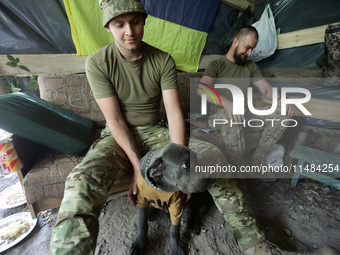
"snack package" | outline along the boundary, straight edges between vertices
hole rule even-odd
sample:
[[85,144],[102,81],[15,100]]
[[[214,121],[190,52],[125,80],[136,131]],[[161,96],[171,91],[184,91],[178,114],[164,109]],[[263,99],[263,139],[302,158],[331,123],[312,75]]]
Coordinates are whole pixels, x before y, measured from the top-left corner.
[[13,172],[22,169],[23,165],[21,161],[18,156],[13,144],[11,138],[7,138],[9,139],[0,140],[0,165],[2,169],[1,169],[4,174]]

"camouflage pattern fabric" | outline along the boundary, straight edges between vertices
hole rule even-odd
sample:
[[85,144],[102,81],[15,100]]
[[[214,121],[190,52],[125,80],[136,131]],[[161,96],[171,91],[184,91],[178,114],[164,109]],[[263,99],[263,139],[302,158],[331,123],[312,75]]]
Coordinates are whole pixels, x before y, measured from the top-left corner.
[[242,251],[254,246],[262,242],[265,238],[256,225],[256,221],[252,217],[248,211],[241,191],[238,187],[237,182],[233,179],[215,179],[209,184],[208,191],[211,195],[218,209],[222,214],[224,218],[230,226],[233,232],[234,236],[240,247]]
[[104,28],[106,24],[112,19],[120,15],[128,13],[139,13],[144,14],[146,18],[147,17],[147,13],[143,6],[142,5],[139,0],[98,0],[98,3],[103,13],[102,20]]
[[[66,180],[64,197],[59,210],[57,221],[53,230],[50,243],[50,254],[64,254],[77,255],[94,254],[99,228],[98,218],[102,207],[108,197],[108,192],[115,179],[125,174],[131,167],[128,158],[113,138],[107,126],[102,132],[101,137],[94,143],[81,163],[73,169]],[[244,204],[241,192],[238,188],[236,183],[226,179],[218,182],[209,189],[209,191],[213,197],[216,204],[226,220],[230,224],[241,247],[250,247],[260,242],[262,236],[255,226],[254,221],[250,215],[243,207],[240,214],[240,206],[235,206]],[[142,155],[146,154],[149,150],[164,146],[169,143],[170,139],[168,129],[158,125],[144,127],[138,127],[131,130],[133,135]],[[224,156],[220,150],[212,144],[189,137],[189,146],[197,155],[198,160],[207,164],[217,164],[222,165],[227,164]],[[249,230],[249,235],[245,234]]]
[[214,114],[209,118],[209,124],[210,128],[214,129],[219,131],[222,137],[221,138],[223,141],[227,151],[229,159],[232,164],[239,166],[244,164],[243,159],[244,161],[245,143],[243,133],[244,129],[240,126],[236,126],[232,128],[229,127],[228,124],[224,125],[216,125],[216,127],[213,127],[213,119],[227,119],[229,124],[230,119],[228,114],[224,108],[221,108]]
[[322,68],[323,72],[323,76],[325,77],[323,85],[328,86],[340,86],[340,23],[332,24],[327,27],[325,35],[325,45],[324,62]]
[[[248,110],[245,115],[245,126],[239,124],[230,126],[230,119],[228,114],[224,108],[220,108],[216,113],[209,117],[209,124],[211,128],[216,129],[220,132],[227,151],[230,156],[230,161],[237,166],[248,164],[250,163],[256,165],[265,164],[265,157],[271,148],[280,138],[283,134],[286,128],[281,125],[282,120],[286,119],[286,116],[281,116],[281,108],[279,108],[272,114],[263,116],[255,115]],[[245,158],[244,152],[245,152],[246,141],[244,139],[244,132],[249,132],[252,131],[262,131],[258,146],[249,162]],[[260,127],[248,127],[248,121],[253,119],[262,120],[264,124]],[[224,124],[213,126],[213,119],[228,119],[228,124]],[[250,125],[256,126],[260,126],[261,122],[255,122]],[[269,106],[260,108],[263,110],[269,109]],[[275,119],[278,121],[266,121],[266,119]]]

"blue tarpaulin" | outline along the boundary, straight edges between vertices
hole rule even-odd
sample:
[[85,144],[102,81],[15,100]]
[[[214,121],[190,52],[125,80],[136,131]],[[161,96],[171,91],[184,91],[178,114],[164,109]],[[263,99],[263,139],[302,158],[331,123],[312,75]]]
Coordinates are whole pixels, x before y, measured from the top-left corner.
[[158,18],[162,19],[196,30],[204,32],[209,32],[210,28],[214,21],[220,2],[219,0],[212,0],[208,1],[204,0],[185,0],[187,1],[179,0],[166,1],[152,0],[142,0],[141,2],[149,14]]

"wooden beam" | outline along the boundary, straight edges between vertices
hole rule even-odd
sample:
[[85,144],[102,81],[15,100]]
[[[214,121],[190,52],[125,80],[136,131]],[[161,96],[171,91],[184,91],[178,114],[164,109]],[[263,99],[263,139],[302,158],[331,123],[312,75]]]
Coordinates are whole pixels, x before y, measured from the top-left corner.
[[277,80],[280,79],[301,78],[319,78],[319,79],[317,79],[318,82],[321,77],[322,79],[323,77],[322,69],[318,67],[307,67],[303,68],[271,68],[261,69],[261,71],[262,75],[266,78],[273,78]]
[[[338,109],[340,108],[340,100],[333,100],[316,98],[312,98],[307,102],[302,105],[313,115],[305,116],[296,106],[292,106],[295,108],[294,109],[295,116],[307,117],[319,119],[336,122],[339,122],[340,117],[340,113]],[[271,106],[271,101],[264,97],[265,96],[260,95],[260,100],[261,102],[257,105],[259,106],[264,105],[260,103],[270,104]],[[294,97],[290,96],[289,98],[300,98],[298,97]]]
[[327,25],[323,25],[321,26],[304,29],[286,33],[280,34],[278,36],[278,44],[277,49],[284,49],[303,46],[308,45],[310,45],[324,42],[325,31],[328,25],[327,23]]
[[[42,54],[36,55],[13,55],[14,57],[19,58],[20,61],[19,64],[28,67],[32,73],[37,75],[43,73],[77,73],[85,71],[85,64],[86,56],[82,56],[80,57],[75,54]],[[8,60],[6,55],[0,55],[0,76],[7,75],[28,75],[26,72],[18,68],[14,68],[7,65]]]
[[338,109],[339,109],[340,105],[340,100],[318,99],[320,98],[311,98],[311,100],[304,104],[305,108],[313,115],[309,116],[305,116],[299,109],[296,109],[296,115],[298,116],[302,116],[330,121],[337,122],[340,120],[340,113]]
[[[19,62],[30,68],[33,74],[50,73],[78,73],[85,72],[85,61],[86,57],[79,57],[74,54],[57,54],[53,55],[49,54],[43,54],[39,55],[14,55],[14,57],[18,57],[21,61]],[[318,78],[322,78],[322,70],[319,68],[270,68],[261,70],[264,77],[269,78],[304,78],[308,77]],[[18,74],[23,76],[27,75],[27,73],[17,68],[13,68],[6,65],[8,61],[6,55],[0,55],[0,76],[7,75],[16,75]],[[199,69],[206,69],[206,68],[210,62],[226,55],[202,55],[201,58]]]
[[251,11],[252,12],[256,11],[255,10],[255,5],[247,0],[221,0],[222,3],[227,5],[233,8],[242,12],[245,11],[250,5]]

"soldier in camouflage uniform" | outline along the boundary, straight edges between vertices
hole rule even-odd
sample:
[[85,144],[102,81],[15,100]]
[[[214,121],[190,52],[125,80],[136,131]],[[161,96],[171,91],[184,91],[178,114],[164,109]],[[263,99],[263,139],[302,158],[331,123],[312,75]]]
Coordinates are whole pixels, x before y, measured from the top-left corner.
[[[123,175],[130,169],[135,170],[128,194],[131,201],[135,205],[137,192],[136,177],[139,172],[139,165],[140,157],[151,150],[171,142],[187,145],[196,152],[199,161],[207,165],[226,165],[225,157],[217,147],[205,142],[186,137],[184,120],[178,95],[176,70],[174,62],[170,56],[142,42],[143,30],[147,13],[141,5],[138,0],[98,0],[103,13],[103,24],[107,31],[113,34],[115,41],[89,56],[86,62],[86,73],[95,98],[107,121],[107,127],[102,131],[101,136],[91,147],[81,163],[75,167],[69,175],[65,183],[64,197],[59,210],[57,221],[53,229],[50,244],[50,254],[64,254],[77,255],[94,254],[99,228],[98,218],[102,207],[108,197],[108,191],[116,179]],[[209,190],[218,208],[232,228],[241,249],[245,250],[263,241],[263,236],[257,228],[254,220],[245,208],[243,197],[235,181],[227,179],[212,181]],[[164,102],[169,124],[169,129],[161,126],[156,118],[161,97]],[[139,71],[142,64],[143,76]],[[146,81],[143,79],[151,72]],[[138,93],[134,94],[135,89]]]
[[[265,164],[265,156],[282,135],[285,129],[280,122],[287,117],[293,116],[293,109],[289,104],[287,108],[287,116],[281,116],[279,106],[272,115],[259,116],[252,114],[247,108],[245,114],[239,115],[233,113],[233,96],[229,90],[225,89],[216,89],[221,98],[222,106],[210,118],[209,124],[213,126],[212,120],[217,119],[228,120],[228,124],[219,124],[214,127],[221,132],[223,140],[232,162],[238,166],[247,164],[256,165]],[[200,87],[206,89],[207,85],[212,87],[214,83],[225,83],[232,84],[236,86],[246,95],[249,86],[253,85],[267,98],[273,100],[273,88],[263,77],[257,65],[251,61],[247,59],[255,48],[258,41],[258,32],[253,26],[245,26],[238,30],[233,40],[232,45],[226,55],[210,63],[206,69],[200,82]],[[244,133],[247,128],[255,130],[262,130],[262,134],[259,140],[259,144],[250,161],[248,163],[244,156],[245,148]],[[251,127],[247,126],[248,121],[253,119],[262,120],[263,125],[253,124],[260,127]],[[279,94],[277,97],[277,106],[281,105]],[[275,119],[275,121],[267,121],[265,119]],[[199,89],[197,93],[202,94],[202,90]],[[232,119],[235,125],[230,125]],[[208,101],[213,99],[207,97]],[[269,109],[264,107],[262,110]]]
[[[258,40],[258,34],[255,28],[247,26],[237,31],[231,47],[225,56],[210,63],[206,69],[200,82],[199,87],[206,90],[213,86],[214,82],[217,84],[232,84],[241,89],[244,95],[247,95],[247,90],[251,83],[267,98],[272,99],[272,87],[267,81],[263,79],[262,75],[256,64],[246,59],[256,47]],[[256,226],[255,220],[251,217],[246,208],[242,194],[238,188],[235,180],[229,180],[221,179],[212,183],[209,189],[217,207],[221,212],[226,220],[231,226],[235,237],[245,254],[281,254],[281,250],[264,240],[264,237]],[[248,163],[244,155],[245,149],[244,133],[246,129],[243,124],[223,124],[213,126],[213,120],[216,119],[226,120],[230,123],[231,119],[235,123],[243,123],[250,119],[273,119],[282,120],[279,109],[269,116],[256,116],[248,111],[243,115],[239,115],[233,114],[233,98],[231,92],[224,89],[216,89],[221,99],[222,106],[216,110],[216,113],[211,115],[209,119],[209,125],[220,132],[228,153],[228,157],[231,163],[239,167]],[[269,151],[272,145],[276,143],[283,133],[285,128],[280,125],[281,121],[276,121],[274,127],[268,125],[257,128],[263,130],[258,147],[252,157],[249,164],[259,164],[264,163],[265,156]],[[287,116],[292,116],[293,112],[292,108],[288,107],[287,112]],[[197,89],[198,94],[204,93],[202,89]],[[208,102],[214,103],[213,99],[207,97]],[[210,90],[213,95],[214,91]]]

